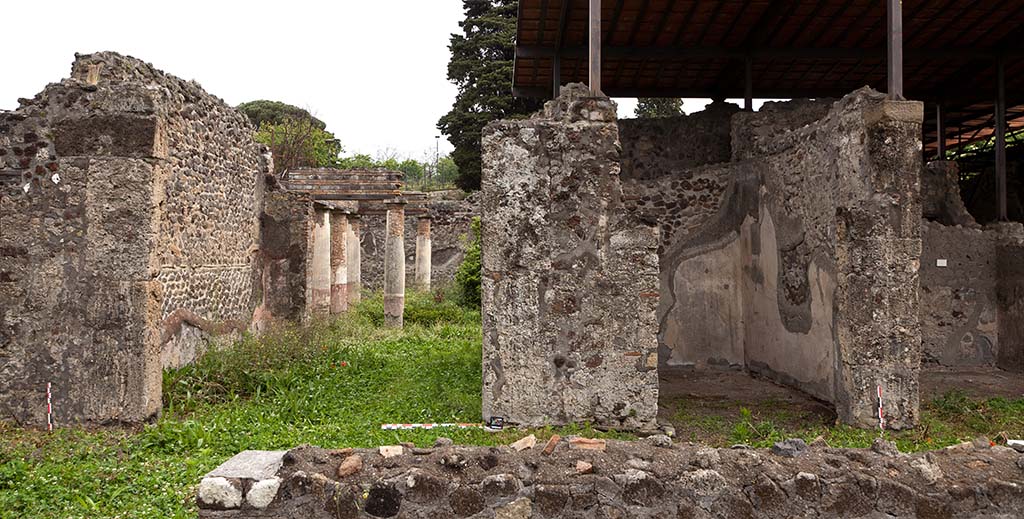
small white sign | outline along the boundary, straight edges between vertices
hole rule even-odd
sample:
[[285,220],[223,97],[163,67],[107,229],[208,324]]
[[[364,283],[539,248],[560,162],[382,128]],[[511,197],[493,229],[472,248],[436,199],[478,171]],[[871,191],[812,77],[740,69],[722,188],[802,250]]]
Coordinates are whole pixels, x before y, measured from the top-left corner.
[[51,177],[51,181],[55,184],[59,184],[61,179],[60,175],[58,173],[54,173]]
[[947,259],[937,259],[936,264],[936,266],[941,268],[945,268],[949,265]]
[[23,190],[26,194],[30,191],[31,185],[30,183],[26,183],[22,188]]

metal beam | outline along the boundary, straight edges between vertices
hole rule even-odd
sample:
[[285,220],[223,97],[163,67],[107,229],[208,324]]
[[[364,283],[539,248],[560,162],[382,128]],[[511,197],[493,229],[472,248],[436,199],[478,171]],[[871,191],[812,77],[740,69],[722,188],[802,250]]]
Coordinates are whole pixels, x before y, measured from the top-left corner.
[[556,98],[560,95],[561,79],[561,56],[557,54],[553,57],[552,76],[553,83],[552,86],[552,99]]
[[753,111],[753,103],[752,66],[753,60],[747,56],[744,63],[744,90],[745,96],[744,109],[747,111]]
[[[742,60],[749,56],[756,60],[792,60],[799,59],[822,60],[859,59],[885,59],[888,50],[879,48],[839,48],[833,47],[811,48],[754,48],[748,51],[741,48],[711,47],[650,47],[604,46],[601,53],[604,57],[618,59],[721,59]],[[965,49],[912,49],[905,52],[906,59],[915,59],[998,60],[998,55],[992,51]],[[519,58],[541,58],[552,57],[557,53],[555,48],[538,45],[517,45],[515,55]],[[559,53],[564,57],[583,58],[587,56],[587,48],[578,46],[563,47]],[[1024,49],[1009,48],[1003,55],[1009,58],[1017,58],[1024,57]]]
[[569,8],[572,0],[562,0],[559,22],[556,37],[556,45],[552,58],[553,72],[552,76],[553,82],[553,94],[552,98],[556,98],[560,95],[561,79],[561,51],[564,46],[564,40],[567,29]]
[[[610,85],[604,89],[604,95],[611,97],[720,98],[743,99],[745,94],[742,86],[725,84],[721,89],[702,87],[692,87],[654,86],[650,87],[629,85],[622,86]],[[795,89],[779,87],[759,86],[756,93],[760,99],[826,98],[841,98],[850,93],[853,89],[835,86],[825,87],[803,87]],[[958,103],[972,103],[978,101],[979,91],[971,85],[964,85],[959,88],[943,91],[941,98],[949,106]],[[550,87],[545,86],[517,86],[513,90],[515,97],[525,97],[543,99],[550,95]],[[930,102],[938,102],[940,98],[928,92],[913,95],[915,100]]]
[[937,155],[939,160],[945,160],[946,152],[946,111],[942,103],[938,103],[936,107]]
[[903,50],[903,31],[902,0],[887,0],[887,73],[888,99],[903,100],[903,63],[904,59]]
[[1005,76],[1005,59],[999,59],[997,66],[997,96],[995,106],[995,162],[996,172],[999,221],[1008,221],[1007,200],[1006,155],[1006,143],[1005,139],[1006,119]]
[[592,94],[596,96],[603,95],[601,91],[601,41],[602,37],[601,20],[601,0],[589,0],[589,44],[588,48],[589,52],[589,86]]

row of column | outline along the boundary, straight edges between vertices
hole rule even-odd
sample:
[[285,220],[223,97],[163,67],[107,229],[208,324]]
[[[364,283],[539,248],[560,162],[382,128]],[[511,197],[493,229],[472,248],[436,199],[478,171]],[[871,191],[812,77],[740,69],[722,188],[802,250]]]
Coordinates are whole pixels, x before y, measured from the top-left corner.
[[[310,310],[313,315],[335,315],[347,312],[349,307],[359,302],[361,297],[361,223],[359,215],[353,215],[334,210],[317,208],[312,239],[312,254],[310,282]],[[403,326],[405,282],[406,275],[404,238],[405,201],[386,203],[386,224],[384,262],[384,303],[385,325],[399,327]],[[428,215],[418,218],[417,227],[414,282],[417,289],[429,291],[431,282],[431,220]]]

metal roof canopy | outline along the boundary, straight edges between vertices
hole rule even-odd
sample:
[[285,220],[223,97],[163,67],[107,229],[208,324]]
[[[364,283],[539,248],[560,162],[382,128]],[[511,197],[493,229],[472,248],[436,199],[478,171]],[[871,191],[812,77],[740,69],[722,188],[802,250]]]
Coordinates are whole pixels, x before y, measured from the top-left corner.
[[[927,148],[942,152],[950,142],[965,144],[963,134],[982,135],[984,126],[993,127],[997,142],[996,165],[1001,219],[1005,219],[1005,128],[1024,125],[1024,114],[1018,107],[1024,100],[1024,0],[703,0],[519,0],[513,92],[517,96],[551,98],[560,84],[586,81],[595,92],[615,97],[673,97],[744,98],[747,110],[752,108],[752,98],[807,98],[840,97],[867,84],[895,99],[909,98],[933,104],[936,113],[924,138]],[[978,124],[979,117],[986,109],[993,117]]]
[[[867,84],[886,92],[887,0],[607,0],[600,2],[601,50],[601,91],[612,97],[673,97],[744,98],[748,63],[754,95],[759,98],[839,97]],[[1024,0],[903,0],[902,6],[905,88],[908,98],[932,102],[992,100],[996,93],[996,58],[1001,55],[1006,59],[1007,90],[1013,95],[1024,90]],[[589,6],[587,0],[520,0],[513,91],[520,96],[551,97],[557,60],[561,84],[588,81]]]

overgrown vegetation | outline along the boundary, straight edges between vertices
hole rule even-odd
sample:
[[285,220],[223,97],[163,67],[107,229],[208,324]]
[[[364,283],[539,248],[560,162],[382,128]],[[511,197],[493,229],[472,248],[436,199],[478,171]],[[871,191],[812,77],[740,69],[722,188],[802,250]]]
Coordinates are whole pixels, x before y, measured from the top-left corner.
[[[164,373],[164,415],[154,424],[136,428],[95,430],[59,429],[51,434],[0,424],[0,518],[194,518],[193,492],[201,476],[238,452],[247,449],[287,449],[303,443],[334,447],[368,447],[410,441],[425,447],[442,435],[461,443],[486,445],[509,443],[520,436],[512,431],[495,434],[480,430],[382,431],[379,425],[394,422],[480,422],[481,329],[479,311],[464,308],[453,301],[437,301],[430,294],[408,294],[404,330],[380,328],[383,313],[381,296],[368,297],[348,317],[303,328],[282,328],[259,339],[247,338],[230,349],[210,352],[193,366]],[[590,429],[570,428],[569,433],[601,435]],[[538,431],[542,438],[553,431]]]
[[[449,436],[460,444],[508,444],[526,433],[512,430],[494,434],[477,429],[382,431],[379,425],[392,422],[475,422],[480,420],[481,329],[479,311],[427,294],[408,294],[404,330],[380,328],[383,313],[381,296],[368,297],[342,320],[279,329],[259,339],[247,338],[230,349],[209,352],[196,365],[164,373],[164,415],[154,424],[134,428],[86,430],[60,428],[52,433],[20,429],[0,422],[0,518],[194,518],[193,492],[201,476],[238,452],[247,449],[286,449],[304,443],[332,447],[367,447],[409,441],[425,447],[438,436]],[[786,437],[823,435],[833,446],[867,446],[878,433],[804,421],[774,414],[770,406],[744,411],[738,402],[732,416],[704,422],[698,402],[683,402],[678,419],[698,425],[697,429],[679,429],[683,439],[724,446],[739,442],[762,446]],[[954,392],[923,406],[923,428],[889,435],[905,450],[936,448],[983,434],[993,437],[1004,431],[1012,437],[1024,437],[1024,399],[976,401]],[[559,428],[558,433],[625,438],[629,436],[601,433],[585,427]],[[533,431],[543,440],[556,430]]]
[[459,299],[464,305],[479,309],[481,303],[482,250],[481,245],[481,221],[479,217],[473,217],[471,224],[471,236],[465,237],[468,241],[464,258],[455,275],[455,286],[458,292]]

